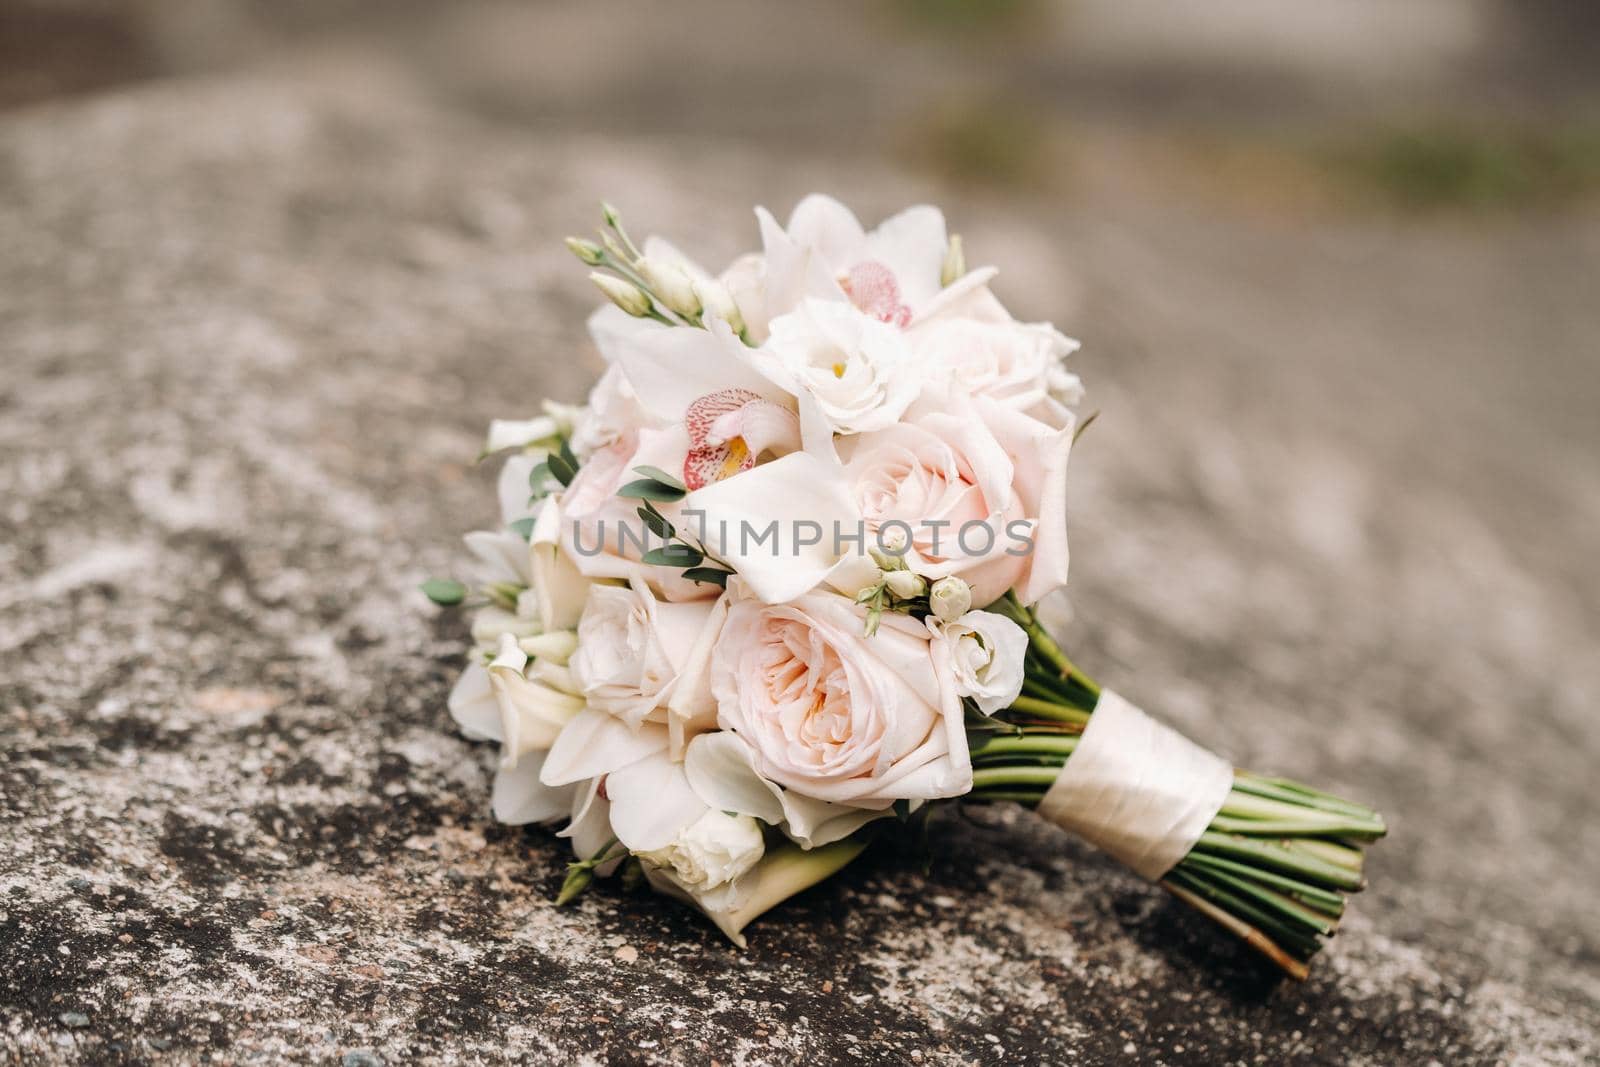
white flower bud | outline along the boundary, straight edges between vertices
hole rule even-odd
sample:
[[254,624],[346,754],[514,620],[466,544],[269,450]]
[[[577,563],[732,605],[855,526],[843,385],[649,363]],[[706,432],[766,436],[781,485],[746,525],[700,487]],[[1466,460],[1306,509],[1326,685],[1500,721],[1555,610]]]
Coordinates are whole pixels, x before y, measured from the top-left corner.
[[886,574],[885,583],[890,592],[897,598],[903,600],[913,600],[921,596],[928,589],[925,581],[919,576],[908,570],[895,570]]
[[708,319],[718,319],[727,323],[736,335],[744,333],[746,326],[743,316],[727,287],[720,282],[709,279],[701,279],[693,282],[694,290],[702,305],[704,317]]
[[665,306],[688,319],[700,315],[702,304],[690,275],[677,264],[665,259],[647,256],[640,259],[636,265],[640,275]]
[[934,583],[929,594],[932,612],[940,621],[953,622],[963,615],[973,606],[970,586],[960,578],[949,576]]
[[569,237],[564,240],[568,248],[583,262],[592,266],[598,266],[604,259],[604,250],[596,243],[586,239],[575,237]]
[[707,890],[733,881],[753,868],[761,859],[765,852],[762,832],[756,820],[748,815],[730,815],[720,810],[710,809],[692,824],[679,831],[674,840],[663,848],[637,853],[641,860],[656,867],[669,869],[684,888],[692,892]]
[[635,317],[645,317],[651,310],[651,302],[649,297],[635,285],[622,279],[599,272],[592,272],[589,276],[591,281],[615,304],[625,312]]
[[896,558],[902,558],[910,542],[904,525],[897,523],[879,530],[876,537],[877,543],[883,551]]
[[950,236],[941,271],[941,285],[948,286],[961,277],[966,273],[966,268],[961,236],[957,234]]

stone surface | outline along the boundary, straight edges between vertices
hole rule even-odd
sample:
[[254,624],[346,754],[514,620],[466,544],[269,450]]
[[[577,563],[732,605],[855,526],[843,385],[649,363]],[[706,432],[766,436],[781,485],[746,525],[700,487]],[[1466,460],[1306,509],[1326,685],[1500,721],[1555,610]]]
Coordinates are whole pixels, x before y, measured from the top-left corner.
[[812,186],[842,191],[869,217],[939,190],[872,166],[775,159],[709,143],[537,134],[456,111],[380,69],[346,64],[144,87],[0,118],[0,1051],[21,1062],[761,1062],[1583,1063],[1600,1040],[1600,834],[1594,815],[1600,580],[1592,555],[1600,514],[1593,274],[1600,228],[1585,216],[1475,226],[1311,221],[1205,211],[1091,172],[1077,200],[1048,206],[977,199],[948,204],[973,259],[998,262],[1013,306],[1086,338],[1079,365],[1103,414],[1073,460],[1074,616],[1066,631],[1081,663],[1243,765],[1294,775],[1378,804],[1394,828],[1371,862],[1371,888],[1305,985],[1286,985],[1200,919],[1022,811],[974,809],[946,813],[925,875],[914,849],[881,851],[757,923],[741,953],[685,909],[607,887],[558,912],[550,902],[568,855],[548,833],[496,827],[487,815],[487,751],[455,737],[443,705],[466,634],[415,592],[418,581],[461,565],[458,533],[492,516],[491,473],[470,467],[486,419],[581,395],[596,367],[581,330],[591,297],[558,238],[587,224],[600,194],[712,261],[754,242],[747,203],[781,208]]

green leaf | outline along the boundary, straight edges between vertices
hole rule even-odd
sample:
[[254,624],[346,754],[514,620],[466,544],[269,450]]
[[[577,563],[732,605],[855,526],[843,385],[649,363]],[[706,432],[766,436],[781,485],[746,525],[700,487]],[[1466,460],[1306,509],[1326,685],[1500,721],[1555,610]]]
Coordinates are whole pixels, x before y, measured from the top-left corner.
[[1073,443],[1075,444],[1078,439],[1094,422],[1098,417],[1101,411],[1097,410],[1087,416],[1076,428],[1073,435]]
[[641,465],[633,468],[634,471],[643,475],[652,480],[687,493],[687,487],[682,481],[662,469],[648,465]]
[[436,579],[428,580],[421,584],[420,589],[431,600],[438,605],[447,607],[459,604],[463,601],[467,593],[467,587],[461,582],[449,579]]
[[655,565],[694,568],[704,561],[704,557],[702,553],[686,545],[670,545],[660,548],[651,550],[642,556],[642,562],[648,565]]
[[528,481],[530,491],[541,495],[545,490],[545,483],[551,476],[551,470],[548,460],[540,462],[530,470]]
[[649,479],[638,479],[625,484],[618,490],[616,495],[623,498],[670,502],[681,500],[686,494],[686,490]]
[[514,521],[508,524],[510,529],[525,541],[531,540],[531,534],[536,522],[536,517],[529,516]]
[[551,454],[545,462],[551,475],[564,487],[569,486],[577,471],[577,465],[575,461],[569,461],[564,454]]
[[727,580],[731,573],[714,567],[692,567],[684,571],[682,576],[686,579],[696,582],[703,582],[725,588]]
[[571,469],[575,471],[579,468],[580,464],[571,449],[569,439],[563,438],[560,443],[558,454],[559,458],[565,462]]
[[675,529],[671,523],[655,509],[647,504],[636,509],[638,514],[649,530],[664,540],[671,540],[675,534]]

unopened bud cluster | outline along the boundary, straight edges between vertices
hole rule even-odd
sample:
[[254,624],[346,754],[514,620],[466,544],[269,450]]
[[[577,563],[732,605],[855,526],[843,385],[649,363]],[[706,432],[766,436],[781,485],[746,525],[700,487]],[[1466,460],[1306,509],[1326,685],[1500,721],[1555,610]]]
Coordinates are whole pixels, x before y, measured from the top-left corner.
[[601,204],[604,223],[600,242],[578,237],[566,238],[567,247],[586,265],[604,269],[591,272],[590,279],[612,303],[633,317],[651,318],[670,325],[705,326],[707,318],[723,321],[741,338],[745,333],[745,322],[725,284],[704,275],[669,252],[642,253],[624,231],[619,213],[610,204]]

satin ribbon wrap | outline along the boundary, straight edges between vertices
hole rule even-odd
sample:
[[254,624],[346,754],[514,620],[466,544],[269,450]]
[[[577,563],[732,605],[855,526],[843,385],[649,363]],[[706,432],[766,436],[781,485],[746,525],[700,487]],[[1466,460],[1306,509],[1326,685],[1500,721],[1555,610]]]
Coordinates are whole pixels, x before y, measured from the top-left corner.
[[1233,782],[1233,766],[1154,719],[1116,693],[1104,689],[1079,742],[1062,771],[1038,805],[1037,811],[1055,824],[1072,831],[1151,881],[1158,881],[1188,853],[1225,802]]

